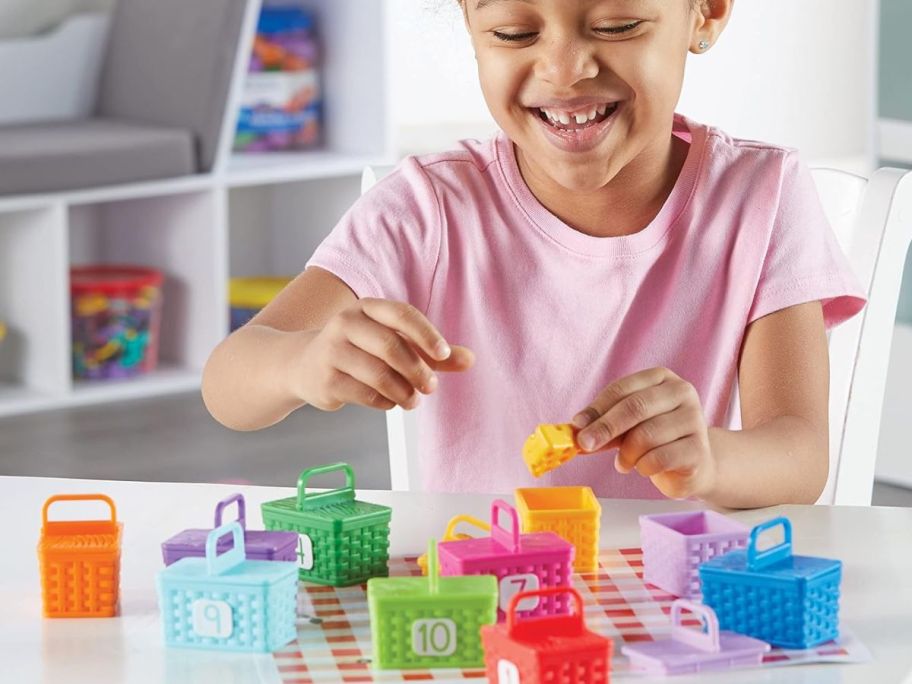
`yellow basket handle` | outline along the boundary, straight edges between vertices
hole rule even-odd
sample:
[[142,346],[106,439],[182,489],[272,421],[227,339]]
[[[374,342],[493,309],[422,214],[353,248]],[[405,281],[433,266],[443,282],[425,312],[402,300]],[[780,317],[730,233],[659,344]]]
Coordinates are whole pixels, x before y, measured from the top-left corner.
[[481,530],[486,533],[490,533],[491,529],[491,525],[471,515],[461,514],[450,519],[444,533],[443,541],[452,541],[456,539],[455,530],[456,526],[461,523],[465,523]]
[[46,500],[42,510],[42,525],[45,526],[48,522],[48,511],[51,504],[60,501],[82,501],[97,500],[108,504],[111,514],[111,522],[116,524],[116,508],[112,499],[106,495],[100,494],[71,494],[67,495],[55,495]]

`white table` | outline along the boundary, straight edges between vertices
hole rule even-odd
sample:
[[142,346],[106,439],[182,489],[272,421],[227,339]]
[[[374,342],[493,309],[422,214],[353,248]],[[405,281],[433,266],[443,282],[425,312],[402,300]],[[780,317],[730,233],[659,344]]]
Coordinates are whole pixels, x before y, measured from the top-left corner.
[[[163,648],[153,576],[162,566],[160,542],[184,528],[210,526],[216,501],[238,490],[246,496],[248,525],[262,529],[259,503],[293,494],[293,489],[229,485],[148,483],[0,477],[0,518],[4,527],[0,559],[0,680],[11,682],[221,682],[280,681],[271,657]],[[874,661],[866,664],[800,666],[678,678],[668,681],[765,682],[806,682],[882,684],[901,682],[912,673],[912,509],[787,506],[732,514],[750,525],[781,513],[791,517],[796,553],[838,558],[844,561],[840,620],[873,652]],[[124,523],[120,617],[112,619],[42,619],[37,553],[42,502],[55,493],[107,493],[117,504],[119,517]],[[361,491],[358,498],[392,506],[391,554],[413,554],[422,551],[428,537],[439,535],[449,518],[458,512],[486,517],[492,496]],[[638,514],[699,508],[692,503],[603,500],[602,548],[639,546]],[[78,508],[84,518],[94,508]],[[68,504],[59,504],[65,518]]]

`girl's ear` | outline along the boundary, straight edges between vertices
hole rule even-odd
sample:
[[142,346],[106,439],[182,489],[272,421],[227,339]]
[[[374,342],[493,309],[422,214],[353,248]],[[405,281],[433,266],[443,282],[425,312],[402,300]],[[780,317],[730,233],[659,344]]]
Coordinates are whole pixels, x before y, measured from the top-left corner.
[[690,51],[697,54],[705,52],[716,43],[729,20],[735,0],[698,0],[695,10],[695,16],[690,45]]

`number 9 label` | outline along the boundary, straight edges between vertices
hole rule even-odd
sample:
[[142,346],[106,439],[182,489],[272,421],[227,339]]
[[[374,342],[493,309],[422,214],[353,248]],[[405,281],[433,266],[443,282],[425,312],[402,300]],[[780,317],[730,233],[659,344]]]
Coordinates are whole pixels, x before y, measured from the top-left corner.
[[[511,600],[516,595],[522,592],[538,590],[540,586],[539,576],[531,573],[508,575],[499,580],[499,606],[502,611],[507,611]],[[520,612],[532,611],[539,607],[540,597],[534,596],[525,598],[518,602],[516,610]]]
[[232,609],[226,602],[203,599],[197,599],[192,606],[192,624],[193,630],[199,637],[228,638],[232,633]]
[[418,619],[412,625],[412,647],[415,654],[421,656],[448,656],[453,654],[457,647],[457,634],[455,622],[448,618]]

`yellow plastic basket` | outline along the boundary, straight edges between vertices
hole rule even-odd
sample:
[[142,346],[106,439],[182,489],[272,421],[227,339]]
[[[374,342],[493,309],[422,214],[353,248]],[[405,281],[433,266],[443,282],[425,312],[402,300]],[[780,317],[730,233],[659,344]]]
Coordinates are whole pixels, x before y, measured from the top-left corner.
[[598,566],[599,538],[601,507],[590,487],[568,486],[569,487],[521,488],[514,490],[523,533],[550,531],[557,534],[574,545],[576,550],[574,568],[578,572],[594,572]]

